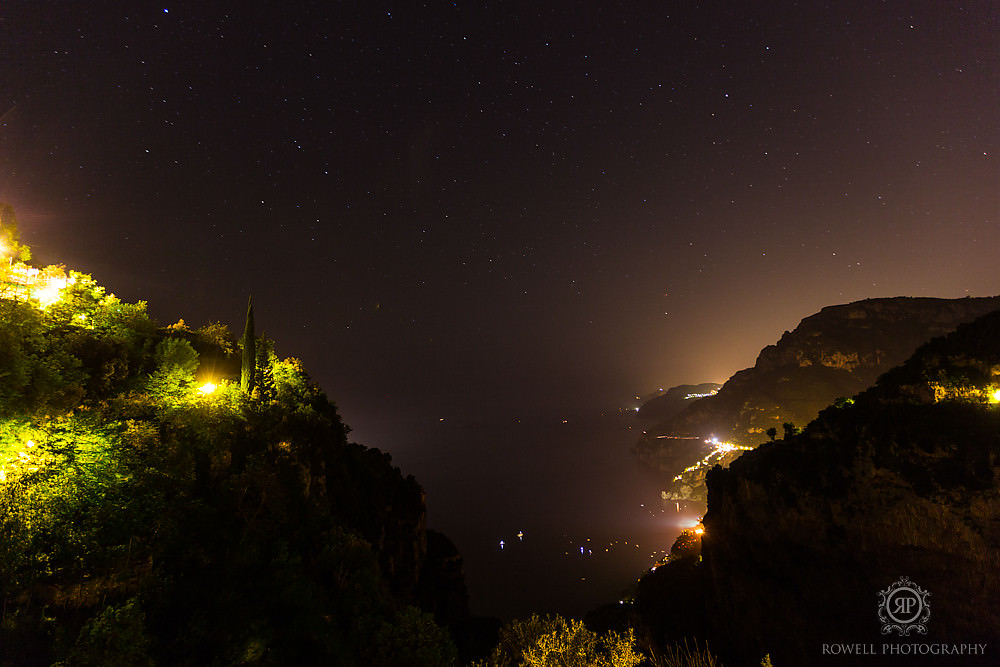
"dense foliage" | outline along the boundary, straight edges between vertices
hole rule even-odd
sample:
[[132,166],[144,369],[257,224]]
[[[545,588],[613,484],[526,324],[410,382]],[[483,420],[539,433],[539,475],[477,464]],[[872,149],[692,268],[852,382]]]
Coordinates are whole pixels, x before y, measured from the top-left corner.
[[601,635],[587,628],[583,622],[571,619],[567,620],[558,615],[544,616],[534,615],[528,619],[512,621],[501,630],[499,643],[487,660],[480,663],[475,667],[546,667],[553,665],[568,667],[634,667],[643,662],[644,656],[635,649],[635,640],[631,630],[624,633],[609,631]]
[[148,317],[144,304],[123,304],[84,274],[72,273],[57,302],[44,307],[35,299],[0,298],[0,665],[303,664],[447,665],[457,660],[452,640],[431,615],[415,607],[426,551],[422,491],[412,478],[403,478],[384,453],[351,443],[336,409],[294,359],[279,359],[268,340],[253,340],[251,392],[240,390],[240,349],[227,329],[216,323],[194,331],[182,323],[161,329]]

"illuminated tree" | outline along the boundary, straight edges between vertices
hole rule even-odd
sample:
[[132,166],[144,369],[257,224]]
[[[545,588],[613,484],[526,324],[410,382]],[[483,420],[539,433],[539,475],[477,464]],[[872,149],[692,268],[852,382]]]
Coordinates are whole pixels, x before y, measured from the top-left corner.
[[281,363],[274,350],[274,341],[262,336],[255,338],[254,343],[255,355],[254,372],[251,394],[254,398],[265,402],[274,400],[276,396],[276,389],[274,371],[274,367]]
[[233,352],[233,337],[227,326],[218,322],[214,322],[205,325],[194,331],[198,338],[205,342],[216,346],[220,348],[224,354],[228,355]]
[[254,318],[252,297],[249,297],[244,331],[242,339],[242,359],[240,387],[243,392],[248,395],[253,391],[255,384],[256,358],[256,345],[254,329]]
[[149,378],[148,387],[150,394],[166,405],[172,405],[186,398],[194,382],[194,374],[197,369],[199,355],[187,340],[176,338],[166,338],[157,345],[155,356],[158,366]]
[[46,314],[51,320],[60,324],[75,324],[81,326],[92,326],[94,317],[106,295],[106,289],[100,286],[90,275],[70,270],[69,275],[69,284],[62,291],[60,301],[47,309]]
[[643,656],[635,650],[635,639],[631,630],[623,634],[610,631],[601,636],[588,629],[582,621],[571,619],[567,620],[558,615],[544,617],[533,615],[530,619],[513,621],[500,630],[500,642],[487,661],[478,663],[474,667],[546,667],[553,665],[568,667],[634,667],[642,662]]
[[77,404],[83,393],[82,382],[86,379],[87,372],[72,351],[72,341],[68,331],[50,331],[41,312],[30,304],[9,302],[0,311],[0,384],[0,417],[17,412],[40,414],[67,409]]

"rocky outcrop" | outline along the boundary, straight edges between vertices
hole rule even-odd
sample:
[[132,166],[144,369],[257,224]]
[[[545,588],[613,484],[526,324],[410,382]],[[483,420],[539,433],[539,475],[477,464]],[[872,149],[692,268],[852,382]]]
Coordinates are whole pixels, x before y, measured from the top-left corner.
[[[1000,393],[1000,313],[994,313],[922,347],[907,363],[887,374],[849,405],[825,410],[802,434],[760,447],[737,460],[727,469],[717,468],[708,476],[709,510],[704,519],[702,578],[708,622],[705,634],[714,647],[725,648],[727,664],[755,664],[768,652],[776,665],[824,664],[823,645],[860,644],[883,656],[883,644],[987,644],[991,653],[977,662],[932,655],[908,657],[905,664],[994,664],[1000,631]],[[903,638],[896,629],[885,632],[877,595],[905,577],[930,594],[926,635],[915,629]],[[852,662],[843,659],[835,664],[887,664],[878,660]]]
[[1000,308],[1000,297],[949,299],[900,297],[867,300],[824,308],[820,312],[804,319],[794,331],[785,333],[776,344],[762,349],[753,367],[735,373],[714,396],[703,398],[678,414],[647,430],[633,449],[639,459],[673,476],[708,453],[707,445],[678,440],[677,436],[695,438],[698,443],[711,436],[740,445],[751,446],[764,442],[771,427],[781,435],[785,422],[803,426],[839,397],[850,397],[872,385],[878,376],[907,359],[921,343],[954,330],[958,325]]

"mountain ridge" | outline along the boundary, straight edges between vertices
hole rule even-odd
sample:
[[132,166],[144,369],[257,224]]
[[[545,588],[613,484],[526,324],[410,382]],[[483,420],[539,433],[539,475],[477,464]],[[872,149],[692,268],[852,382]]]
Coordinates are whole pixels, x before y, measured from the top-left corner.
[[[697,527],[683,531],[667,558],[640,579],[634,609],[643,626],[663,647],[690,638],[708,643],[725,664],[830,665],[900,664],[925,666],[993,664],[1000,635],[1000,310],[923,344],[907,361],[887,372],[868,390],[826,409],[802,430],[746,453],[726,468],[717,465],[707,476],[708,512]],[[894,591],[904,588],[921,613],[903,617],[892,603]]]
[[736,460],[727,470],[717,466],[708,476],[708,505],[702,549],[710,634],[727,636],[733,653],[751,661],[766,647],[778,664],[811,664],[825,642],[847,641],[879,643],[889,641],[877,614],[876,594],[904,575],[933,592],[928,638],[895,640],[958,643],[1000,641],[1000,353],[1000,312],[993,312],[921,346],[906,362],[881,376],[878,382],[847,405],[825,409],[802,433],[762,446]]
[[[712,448],[704,442],[713,438],[740,446],[755,446],[765,441],[770,428],[781,434],[785,424],[805,425],[839,397],[850,397],[872,385],[880,375],[906,360],[923,342],[954,330],[959,325],[1000,308],[1000,296],[947,299],[927,297],[897,297],[869,299],[826,307],[802,320],[794,330],[784,332],[777,342],[760,350],[754,366],[737,372],[713,395],[698,400],[679,413],[647,429],[632,449],[640,461],[674,476],[706,455]],[[704,469],[672,483],[665,493],[672,499],[704,502]]]

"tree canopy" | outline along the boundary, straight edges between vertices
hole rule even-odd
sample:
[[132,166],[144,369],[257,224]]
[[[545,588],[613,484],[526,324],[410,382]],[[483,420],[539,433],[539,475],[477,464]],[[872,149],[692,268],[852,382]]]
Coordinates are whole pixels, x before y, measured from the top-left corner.
[[[271,343],[254,338],[250,311],[242,347],[260,350],[243,362],[225,325],[160,327],[147,316],[145,303],[123,303],[86,275],[71,271],[55,302],[0,297],[0,607],[0,662],[18,664],[371,664],[444,665],[456,662],[453,641],[429,614],[414,607],[425,547],[423,492],[412,478],[404,478],[383,453],[350,442],[337,410],[296,359],[278,358]],[[241,364],[264,381],[252,392],[240,391]],[[410,662],[389,661],[385,646],[396,646]]]

